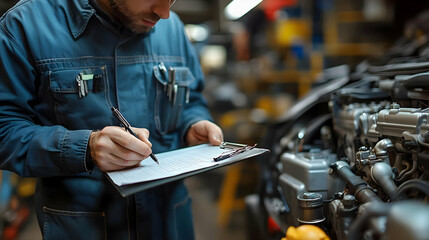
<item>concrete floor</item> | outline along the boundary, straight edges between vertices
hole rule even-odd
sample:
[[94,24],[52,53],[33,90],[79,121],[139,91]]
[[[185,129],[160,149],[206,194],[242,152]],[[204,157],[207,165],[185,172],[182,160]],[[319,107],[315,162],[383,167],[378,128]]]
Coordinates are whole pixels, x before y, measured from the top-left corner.
[[[225,172],[228,167],[226,167],[185,179],[185,183],[188,187],[189,192],[192,198],[192,202],[194,219],[194,223],[196,240],[242,240],[247,239],[245,232],[245,216],[244,211],[238,210],[234,210],[231,214],[229,222],[226,226],[219,226],[217,223],[218,208],[217,203],[221,186]],[[42,237],[37,222],[36,218],[33,214],[28,222],[20,232],[17,240],[40,240]]]
[[185,182],[192,197],[192,207],[194,218],[195,235],[197,240],[243,240],[247,239],[245,225],[245,215],[244,210],[235,210],[231,212],[227,226],[220,226],[217,221],[219,211],[217,202],[221,185],[223,180],[224,172],[225,168],[224,168],[186,179]]

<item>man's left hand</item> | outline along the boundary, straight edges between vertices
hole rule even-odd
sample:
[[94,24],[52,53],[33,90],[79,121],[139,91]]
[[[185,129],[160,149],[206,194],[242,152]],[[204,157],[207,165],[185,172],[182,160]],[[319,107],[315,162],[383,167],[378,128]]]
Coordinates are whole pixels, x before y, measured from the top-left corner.
[[187,144],[191,146],[200,144],[205,143],[209,143],[213,145],[220,145],[223,141],[223,134],[221,128],[215,124],[211,122],[206,120],[202,120],[197,122],[190,127],[186,135],[186,140]]

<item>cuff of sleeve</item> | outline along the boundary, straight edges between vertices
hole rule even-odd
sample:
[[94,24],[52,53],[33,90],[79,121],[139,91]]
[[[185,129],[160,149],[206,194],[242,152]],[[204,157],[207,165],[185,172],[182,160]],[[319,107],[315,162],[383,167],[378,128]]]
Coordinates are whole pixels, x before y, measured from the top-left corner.
[[61,143],[60,151],[60,160],[61,168],[66,172],[74,174],[84,172],[90,170],[86,164],[88,143],[89,141],[89,137],[92,131],[90,130],[77,130],[75,131],[67,131]]
[[85,166],[85,170],[88,172],[92,172],[92,170],[93,170],[95,166],[94,161],[92,158],[90,148],[89,143],[88,141],[87,149],[86,149]]

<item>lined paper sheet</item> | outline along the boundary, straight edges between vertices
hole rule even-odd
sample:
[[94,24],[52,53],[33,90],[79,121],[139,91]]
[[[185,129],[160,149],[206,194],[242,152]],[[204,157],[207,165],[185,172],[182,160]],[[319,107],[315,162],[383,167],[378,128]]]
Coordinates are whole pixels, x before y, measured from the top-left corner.
[[220,162],[215,162],[212,158],[218,156],[228,150],[219,148],[219,146],[214,146],[206,144],[196,146],[190,147],[164,153],[156,154],[160,164],[157,164],[149,158],[141,162],[140,166],[130,169],[120,171],[110,172],[107,173],[108,175],[115,184],[119,186],[141,182],[150,181],[174,176],[193,171],[228,162],[235,161],[257,155],[267,151],[266,149],[255,148],[231,158]]

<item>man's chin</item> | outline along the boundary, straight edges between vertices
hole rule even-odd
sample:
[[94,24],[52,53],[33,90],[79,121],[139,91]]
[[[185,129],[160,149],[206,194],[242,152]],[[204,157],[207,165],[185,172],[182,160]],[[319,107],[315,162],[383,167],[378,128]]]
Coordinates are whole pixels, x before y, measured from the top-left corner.
[[153,28],[151,27],[139,25],[136,25],[132,24],[134,25],[127,25],[127,26],[132,32],[137,33],[146,33],[148,32]]

